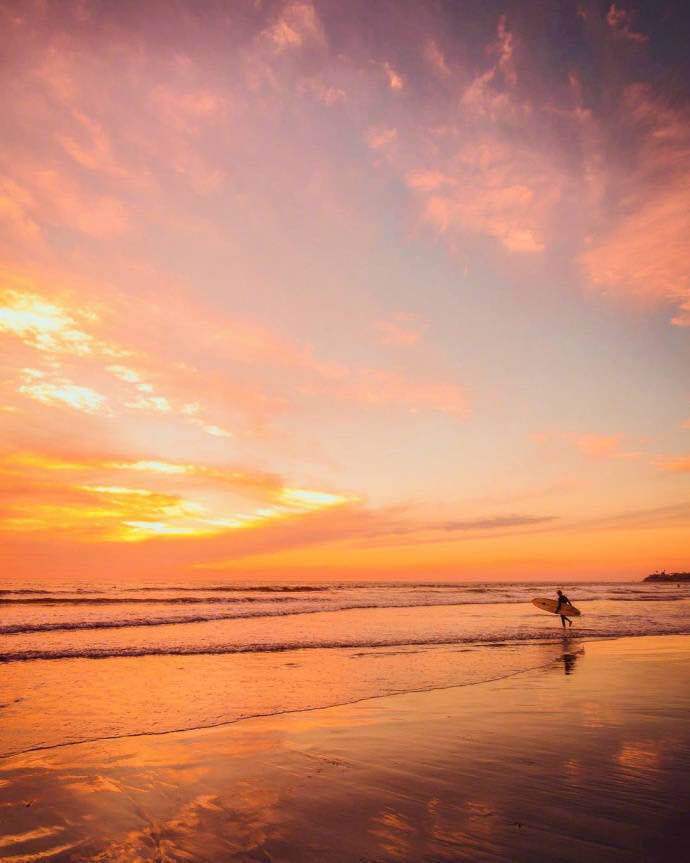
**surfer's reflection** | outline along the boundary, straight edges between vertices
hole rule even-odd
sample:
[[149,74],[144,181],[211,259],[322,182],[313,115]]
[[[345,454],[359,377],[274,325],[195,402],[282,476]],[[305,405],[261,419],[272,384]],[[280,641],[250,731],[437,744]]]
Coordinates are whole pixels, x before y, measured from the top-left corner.
[[574,673],[576,664],[578,658],[584,651],[582,647],[577,648],[573,645],[571,645],[570,640],[564,637],[563,640],[563,652],[561,656],[561,660],[563,664],[565,674],[569,675]]
[[576,662],[576,653],[563,653],[562,659],[564,667],[564,671],[566,675],[573,673],[575,668]]

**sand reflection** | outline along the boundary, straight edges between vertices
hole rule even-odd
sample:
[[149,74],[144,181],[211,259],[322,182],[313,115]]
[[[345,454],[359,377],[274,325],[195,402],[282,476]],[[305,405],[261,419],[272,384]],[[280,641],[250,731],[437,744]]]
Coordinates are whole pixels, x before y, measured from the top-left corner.
[[391,809],[387,809],[373,817],[369,830],[370,834],[374,837],[380,849],[394,859],[410,859],[410,853],[412,845],[412,838],[411,834],[415,834],[415,829],[401,813]]
[[661,753],[660,746],[653,740],[625,742],[615,757],[617,764],[630,771],[648,773],[658,770],[661,762]]
[[249,721],[217,730],[80,745],[0,761],[0,804],[5,835],[0,841],[0,858],[26,863],[53,858],[70,863],[128,863],[152,861],[304,861],[308,863],[485,859],[603,863],[614,858],[632,859],[643,841],[664,843],[665,860],[686,835],[676,813],[687,811],[687,765],[690,761],[690,733],[682,719],[688,714],[687,664],[690,642],[678,660],[666,654],[654,661],[636,653],[625,659],[621,644],[591,643],[585,663],[577,640],[539,647],[543,670],[501,678],[493,683],[398,696],[329,710]]

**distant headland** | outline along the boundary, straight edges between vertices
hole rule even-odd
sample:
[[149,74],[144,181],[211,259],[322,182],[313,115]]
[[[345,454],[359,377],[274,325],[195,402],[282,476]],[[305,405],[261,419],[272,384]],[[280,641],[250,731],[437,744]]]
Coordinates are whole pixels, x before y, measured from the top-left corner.
[[656,572],[647,576],[643,581],[647,582],[651,581],[656,582],[690,581],[690,572],[667,573],[664,571]]

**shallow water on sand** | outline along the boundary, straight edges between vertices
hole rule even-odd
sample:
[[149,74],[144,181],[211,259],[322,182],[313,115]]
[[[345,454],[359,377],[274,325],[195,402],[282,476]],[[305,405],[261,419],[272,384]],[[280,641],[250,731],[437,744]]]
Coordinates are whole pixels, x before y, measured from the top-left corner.
[[[0,592],[0,692],[0,754],[78,741],[211,726],[248,717],[341,704],[397,692],[436,688],[494,679],[550,662],[562,646],[563,633],[558,618],[535,609],[529,599],[553,594],[553,587],[532,584],[316,585],[133,585],[113,587],[83,584],[4,584]],[[690,632],[690,585],[563,584],[571,600],[584,612],[567,634],[570,639]]]

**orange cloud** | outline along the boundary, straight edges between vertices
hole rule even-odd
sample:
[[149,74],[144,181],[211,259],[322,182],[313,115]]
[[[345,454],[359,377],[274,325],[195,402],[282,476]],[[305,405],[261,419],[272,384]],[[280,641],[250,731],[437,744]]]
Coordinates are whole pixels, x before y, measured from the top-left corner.
[[[82,542],[134,542],[163,537],[208,537],[231,531],[260,528],[276,520],[291,519],[356,501],[356,497],[317,490],[291,487],[275,477],[238,470],[146,460],[119,462],[102,458],[77,462],[38,453],[8,453],[0,461],[1,495],[0,530],[16,534],[25,532],[49,536],[69,535]],[[121,476],[146,475],[157,484],[153,487],[121,483]],[[17,486],[16,477],[21,477],[21,487]]]
[[[53,299],[39,293],[31,280],[7,274],[4,281],[12,287],[0,291],[0,336],[18,340],[22,346],[46,357],[41,368],[21,366],[22,356],[17,357],[18,393],[49,406],[60,405],[91,414],[103,413],[112,417],[116,411],[132,410],[153,413],[176,413],[185,422],[195,426],[214,437],[229,437],[231,433],[220,425],[210,422],[199,403],[175,405],[168,396],[160,393],[132,363],[143,359],[135,351],[99,337],[98,332],[104,326],[98,314],[87,306],[65,298]],[[82,380],[77,382],[65,371],[67,362],[72,362],[72,374],[93,378],[107,372],[122,384],[116,389],[102,380],[100,387],[107,387],[105,394]],[[121,361],[126,358],[129,364],[124,366]]]
[[660,457],[655,460],[654,464],[661,470],[676,473],[690,473],[690,455],[685,455],[683,456],[672,456]]
[[624,448],[625,437],[623,434],[567,433],[541,432],[531,434],[531,439],[536,443],[542,446],[547,446],[553,443],[566,444],[575,448],[580,454],[589,458],[599,460],[612,459],[633,460],[641,458],[645,453]]
[[609,458],[621,456],[621,447],[622,435],[607,435],[585,434],[574,437],[573,442],[582,454],[594,458]]

